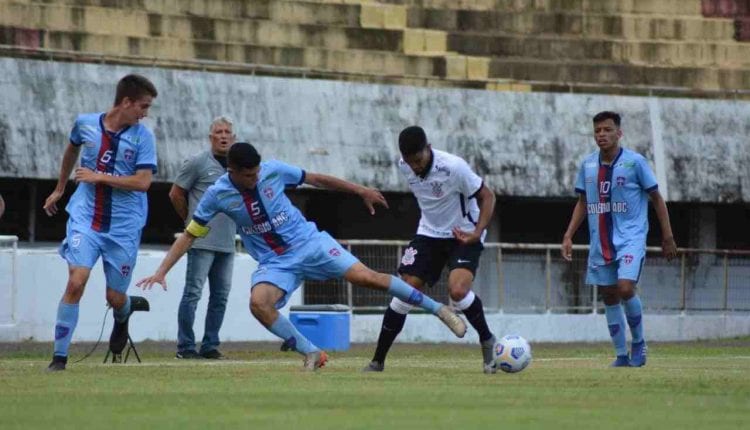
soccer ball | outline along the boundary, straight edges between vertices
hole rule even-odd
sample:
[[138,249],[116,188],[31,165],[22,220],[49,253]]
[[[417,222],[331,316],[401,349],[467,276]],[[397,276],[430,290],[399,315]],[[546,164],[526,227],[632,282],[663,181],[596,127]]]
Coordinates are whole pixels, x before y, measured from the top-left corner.
[[494,347],[495,359],[495,363],[496,367],[507,373],[514,373],[519,372],[526,368],[530,363],[532,359],[531,348],[529,344],[523,337],[516,335],[506,335],[497,342]]

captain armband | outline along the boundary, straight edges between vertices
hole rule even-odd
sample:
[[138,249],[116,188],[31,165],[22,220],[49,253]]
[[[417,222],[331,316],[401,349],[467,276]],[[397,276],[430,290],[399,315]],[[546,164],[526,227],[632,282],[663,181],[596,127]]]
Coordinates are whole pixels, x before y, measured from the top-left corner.
[[206,236],[210,230],[210,227],[201,225],[194,220],[191,220],[187,227],[185,229],[186,232],[198,238],[201,238]]

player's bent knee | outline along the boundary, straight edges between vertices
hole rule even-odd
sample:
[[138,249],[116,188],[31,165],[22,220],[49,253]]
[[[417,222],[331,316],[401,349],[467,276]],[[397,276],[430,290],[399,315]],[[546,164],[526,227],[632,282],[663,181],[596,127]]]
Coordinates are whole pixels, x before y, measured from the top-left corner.
[[257,317],[266,315],[273,312],[274,308],[273,304],[265,300],[261,299],[255,299],[251,298],[250,303],[250,310],[253,315]]
[[464,299],[468,295],[471,290],[471,284],[470,283],[466,284],[457,284],[449,286],[449,295],[452,301],[458,302]]
[[106,299],[109,305],[114,309],[118,309],[124,305],[126,301],[127,297],[125,294],[116,291],[110,288],[106,288]]
[[85,286],[84,282],[77,281],[71,278],[66,285],[66,289],[64,295],[67,303],[77,303],[81,299]]

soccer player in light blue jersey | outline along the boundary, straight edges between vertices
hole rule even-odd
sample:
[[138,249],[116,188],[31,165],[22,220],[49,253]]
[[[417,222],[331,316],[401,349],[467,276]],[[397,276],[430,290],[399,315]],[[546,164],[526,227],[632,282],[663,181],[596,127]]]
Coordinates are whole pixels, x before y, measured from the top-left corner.
[[[588,213],[590,245],[586,283],[600,287],[605,305],[606,319],[616,354],[612,367],[640,367],[646,364],[647,349],[643,331],[641,300],[635,291],[644,262],[648,225],[648,199],[653,203],[661,227],[663,255],[670,260],[676,255],[676,247],[665,202],[658,190],[658,184],[648,162],[642,155],[620,146],[619,141],[622,135],[620,114],[604,110],[593,117],[595,140],[599,150],[588,155],[583,161],[576,180],[575,190],[579,196],[562,243],[561,254],[567,261],[572,261],[572,238]],[[626,343],[625,322],[631,329],[632,341],[629,357]]]
[[285,194],[285,188],[306,184],[331,190],[359,194],[372,215],[376,204],[387,207],[387,203],[380,192],[327,175],[312,173],[276,160],[261,162],[261,157],[253,146],[247,143],[236,143],[230,149],[228,156],[228,173],[222,176],[206,191],[193,215],[192,221],[174,243],[154,275],[137,282],[138,286],[149,290],[156,282],[166,289],[165,275],[188,250],[196,238],[205,236],[208,232],[207,224],[217,213],[224,213],[234,220],[245,248],[259,264],[252,276],[250,307],[252,314],[270,331],[283,340],[285,347],[296,351],[304,356],[304,369],[313,371],[323,366],[327,360],[327,355],[302,335],[279,310],[304,279],[323,280],[342,277],[353,284],[385,291],[407,303],[418,306],[436,315],[460,338],[467,332],[464,322],[448,308],[413,288],[397,277],[373,271],[359,261],[328,234],[318,230],[315,224],[306,220]]
[[48,371],[65,370],[69,346],[78,320],[79,304],[92,268],[101,255],[103,260],[106,283],[106,300],[113,309],[115,322],[110,341],[110,348],[117,361],[128,339],[128,320],[132,311],[148,307],[144,298],[126,295],[134,267],[141,234],[148,213],[146,192],[150,186],[157,162],[153,133],[138,121],[146,116],[157,93],[155,86],[145,77],[132,74],[124,77],[118,83],[113,107],[106,112],[82,114],[76,118],[63,157],[57,186],[45,201],[44,210],[50,217],[58,212],[57,203],[64,194],[66,184],[80,155],[80,167],[75,169],[74,177],[78,185],[66,208],[69,217],[66,229],[66,237],[60,248],[60,255],[68,262],[69,276],[66,288],[57,312],[54,353]]

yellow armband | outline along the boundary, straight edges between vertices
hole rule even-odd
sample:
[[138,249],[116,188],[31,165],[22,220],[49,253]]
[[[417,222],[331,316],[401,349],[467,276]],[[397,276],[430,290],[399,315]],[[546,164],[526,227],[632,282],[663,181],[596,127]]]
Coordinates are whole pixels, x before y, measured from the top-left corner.
[[194,220],[191,220],[187,227],[185,229],[186,232],[198,238],[201,238],[206,236],[210,230],[210,227],[201,225]]

